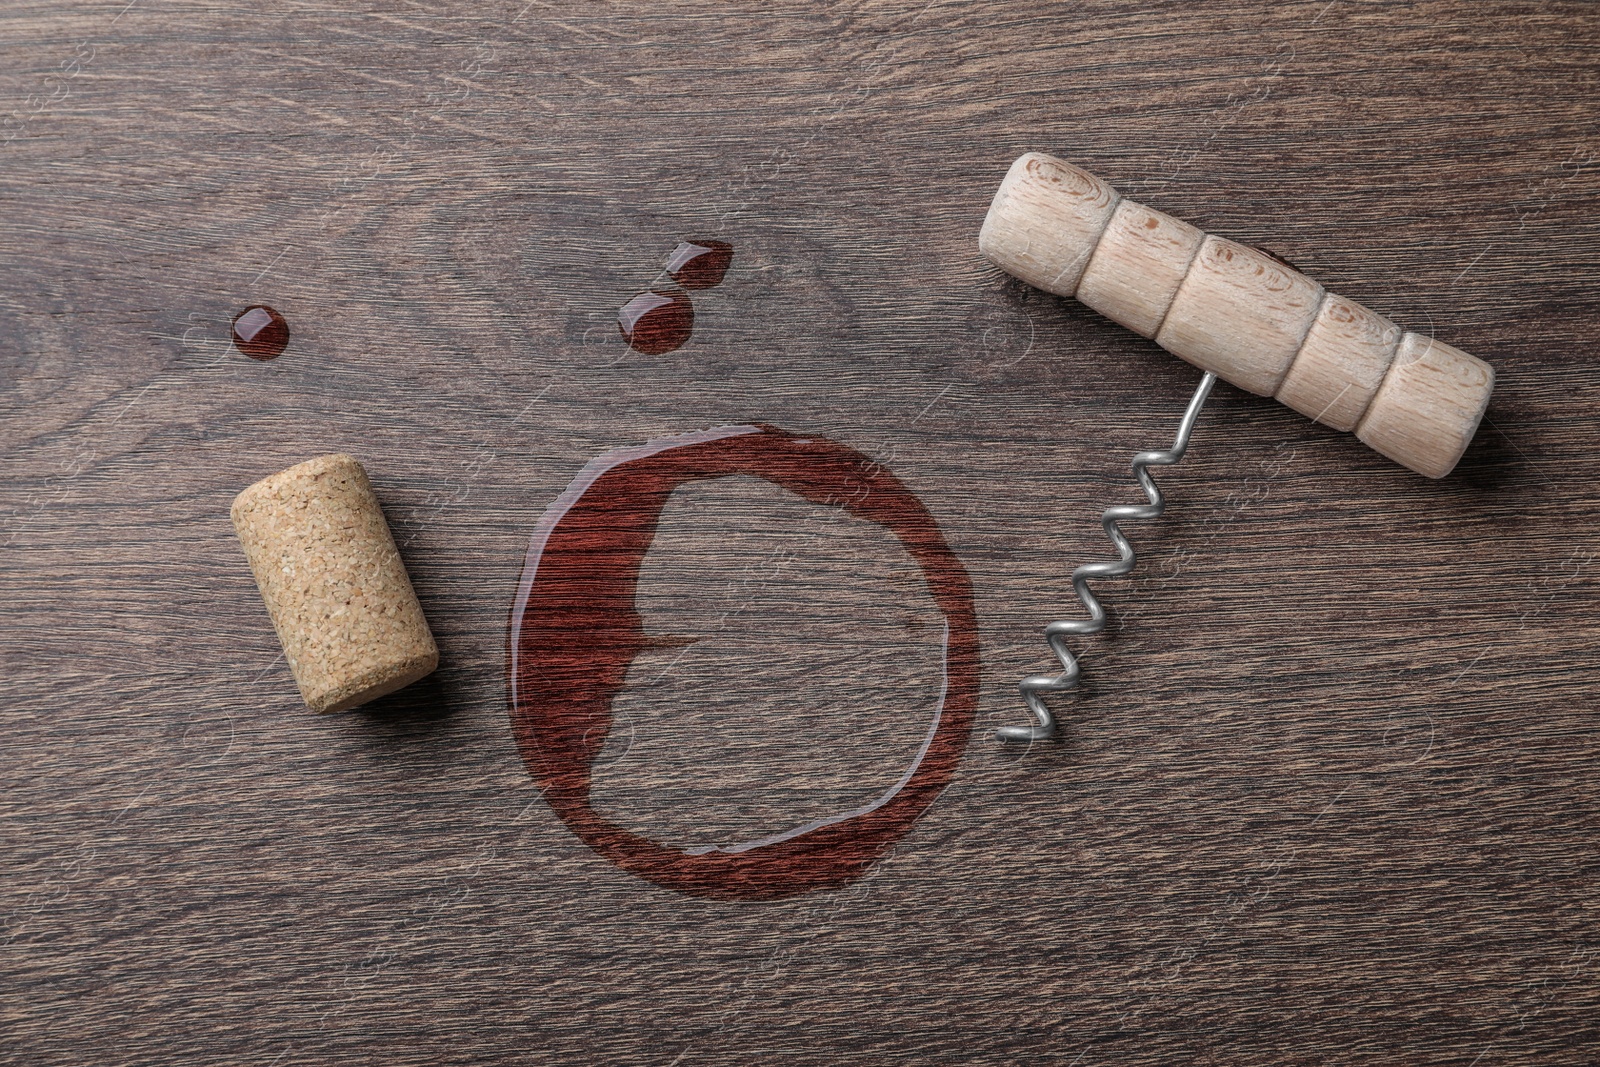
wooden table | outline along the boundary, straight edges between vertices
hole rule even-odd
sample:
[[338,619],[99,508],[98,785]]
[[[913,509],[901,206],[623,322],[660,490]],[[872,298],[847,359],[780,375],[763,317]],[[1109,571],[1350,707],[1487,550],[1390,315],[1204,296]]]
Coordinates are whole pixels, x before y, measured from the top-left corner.
[[[1600,1052],[1597,460],[1600,22],[1589,3],[1024,4],[556,5],[217,6],[14,3],[0,19],[0,340],[3,453],[0,1061],[19,1064],[1593,1063]],[[670,434],[753,421],[838,442],[879,462],[921,499],[971,578],[982,668],[975,727],[952,783],[865,877],[784,901],[706,900],[630,875],[585,846],[541,798],[508,725],[507,615],[538,518],[592,457]],[[914,760],[941,683],[937,610],[907,550],[882,527],[749,476],[686,485],[668,501],[638,589],[651,645],[633,665],[593,773],[596,810],[673,849],[761,836],[870,802]],[[1272,402],[1220,386],[1156,523],[1129,526],[1142,558],[1132,581],[1102,584],[1114,626],[1083,645],[1084,686],[1059,704],[1064,736],[1026,751],[991,740],[994,726],[1025,721],[1015,681],[1053,665],[1040,627],[1077,611],[1067,574],[1111,552],[1097,525],[1103,506],[1140,500],[1127,459],[1169,441],[1197,372],[1082,307],[1020,286],[979,258],[976,230],[1009,160],[1033,148],[1075,160],[1137,199],[1287,258],[1331,288],[1492,361],[1502,377],[1486,422],[1454,476],[1430,482]],[[341,449],[366,462],[444,655],[435,677],[365,710],[322,719],[304,711],[226,516],[238,489],[295,461]],[[695,295],[694,340],[666,356],[629,351],[614,318],[682,238],[723,238],[736,250],[725,282]],[[247,361],[228,342],[232,314],[257,302],[284,313],[293,339],[275,362]]]

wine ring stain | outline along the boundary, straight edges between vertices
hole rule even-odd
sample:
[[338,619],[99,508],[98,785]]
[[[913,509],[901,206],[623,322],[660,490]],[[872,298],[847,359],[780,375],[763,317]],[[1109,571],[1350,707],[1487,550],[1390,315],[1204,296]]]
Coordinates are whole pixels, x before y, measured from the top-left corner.
[[[819,436],[798,436],[766,425],[737,425],[689,433],[608,452],[592,460],[542,516],[527,552],[508,627],[510,719],[523,762],[558,816],[591,849],[620,868],[664,887],[699,897],[729,900],[775,900],[847,884],[859,877],[908,832],[952,778],[971,734],[979,686],[978,640],[970,579],[922,502],[890,472],[861,453]],[[909,769],[886,793],[860,808],[757,840],[685,850],[672,849],[604,819],[590,804],[591,770],[613,725],[612,703],[623,688],[629,665],[648,643],[635,602],[639,571],[670,493],[690,481],[744,474],[765,479],[820,506],[837,508],[888,528],[917,561],[943,618],[943,689],[929,732]]]

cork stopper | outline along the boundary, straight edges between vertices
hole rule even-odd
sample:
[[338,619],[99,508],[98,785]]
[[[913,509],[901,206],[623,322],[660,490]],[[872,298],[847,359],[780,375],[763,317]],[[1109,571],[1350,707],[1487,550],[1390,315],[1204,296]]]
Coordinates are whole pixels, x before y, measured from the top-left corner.
[[346,710],[393,692],[433,672],[439,654],[365,470],[353,456],[332,453],[289,468],[246,488],[232,503],[232,521],[285,652],[285,656],[308,707],[322,713]]

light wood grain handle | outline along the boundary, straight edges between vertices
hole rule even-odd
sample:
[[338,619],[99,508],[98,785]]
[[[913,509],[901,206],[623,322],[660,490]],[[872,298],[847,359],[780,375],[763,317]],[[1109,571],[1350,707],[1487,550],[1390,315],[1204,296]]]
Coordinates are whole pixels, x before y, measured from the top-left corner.
[[1494,371],[1482,360],[1432,338],[1404,330],[1358,303],[1332,293],[1284,263],[1256,249],[1210,234],[1154,209],[1129,201],[1087,171],[1045,154],[1028,153],[1015,161],[993,200],[980,235],[980,250],[996,265],[1036,287],[1078,300],[1193,364],[1253,393],[1271,396],[1315,420],[1354,434],[1374,450],[1429,478],[1448,475],[1474,435],[1493,389]]

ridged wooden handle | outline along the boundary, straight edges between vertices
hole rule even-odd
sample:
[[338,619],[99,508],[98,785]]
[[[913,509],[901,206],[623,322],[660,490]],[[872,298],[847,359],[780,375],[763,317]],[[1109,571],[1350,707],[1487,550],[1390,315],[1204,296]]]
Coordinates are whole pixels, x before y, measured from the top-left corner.
[[1493,389],[1494,371],[1482,360],[1434,339],[1407,331],[1359,304],[1336,294],[1266,253],[1204,232],[1178,219],[1126,199],[1088,172],[1046,154],[1028,153],[1015,161],[995,197],[980,233],[980,250],[996,265],[1034,286],[1078,300],[1193,364],[1251,392],[1274,397],[1310,418],[1355,435],[1374,450],[1428,477],[1448,475],[1474,435]]

